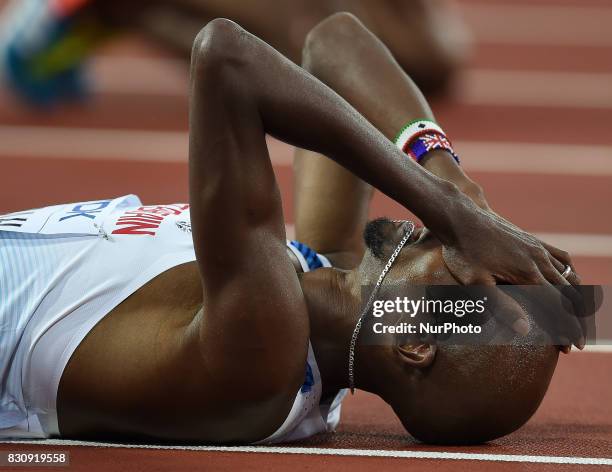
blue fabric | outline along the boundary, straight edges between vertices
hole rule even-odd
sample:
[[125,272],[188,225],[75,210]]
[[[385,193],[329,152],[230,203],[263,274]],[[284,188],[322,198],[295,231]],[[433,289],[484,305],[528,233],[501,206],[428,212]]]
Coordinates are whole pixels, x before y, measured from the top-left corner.
[[[305,244],[293,239],[290,244],[298,250],[304,257],[308,265],[310,271],[323,267],[322,263],[318,256],[317,252]],[[306,364],[305,380],[301,388],[301,393],[307,393],[311,391],[314,384],[315,383],[312,368],[308,362]]]
[[322,263],[318,256],[317,252],[305,244],[295,240],[293,240],[289,243],[298,250],[304,257],[308,265],[310,271],[323,267]]
[[314,384],[314,376],[312,370],[312,368],[308,362],[307,361],[306,366],[305,380],[301,388],[301,392],[304,393],[311,391]]
[[[38,63],[47,56],[52,47],[71,35],[76,22],[76,16],[58,17],[49,9],[47,4],[39,0],[24,3],[21,13],[28,21],[20,21],[15,31],[4,46],[4,51],[0,51],[4,64],[0,64],[0,68],[4,69],[5,80],[20,97],[36,105],[44,107],[50,107],[61,101],[79,100],[87,95],[88,84],[83,72],[84,67],[80,60],[74,63],[71,67],[43,76],[37,69]],[[36,35],[32,34],[32,29],[37,29]]]

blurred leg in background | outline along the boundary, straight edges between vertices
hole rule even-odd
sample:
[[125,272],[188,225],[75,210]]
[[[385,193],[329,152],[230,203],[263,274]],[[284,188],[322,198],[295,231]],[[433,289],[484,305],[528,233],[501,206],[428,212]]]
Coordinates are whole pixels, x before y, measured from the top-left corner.
[[283,0],[129,0],[120,3],[124,9],[128,2],[133,13],[130,17],[148,34],[185,52],[190,51],[192,40],[204,23],[216,17],[227,17],[239,23],[246,29],[263,39],[299,65],[301,58],[301,49],[307,32],[318,23],[333,13],[345,10],[354,14],[388,46],[402,67],[422,86],[431,91],[441,88],[464,61],[467,53],[468,35],[459,15],[453,4],[446,0]]
[[143,0],[14,0],[1,14],[0,53],[5,80],[23,97],[37,104],[47,105],[80,97],[82,93],[81,73],[84,60],[100,44],[124,31],[137,31],[169,48],[188,60],[193,39],[204,24],[216,17],[230,18],[269,43],[296,63],[300,62],[302,45],[307,32],[322,19],[337,11],[349,11],[357,16],[386,43],[400,64],[428,94],[443,93],[454,74],[464,62],[469,49],[469,35],[451,0]]

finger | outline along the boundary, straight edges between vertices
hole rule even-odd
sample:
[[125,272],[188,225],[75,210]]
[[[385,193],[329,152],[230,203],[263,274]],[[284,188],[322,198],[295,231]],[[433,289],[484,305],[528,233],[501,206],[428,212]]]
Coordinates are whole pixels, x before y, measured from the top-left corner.
[[566,278],[571,285],[574,286],[578,286],[582,284],[582,280],[580,276],[572,269],[570,273]]
[[507,326],[519,335],[527,335],[530,331],[531,327],[528,315],[520,303],[502,290],[501,286],[497,286],[493,293],[495,310],[494,316],[503,324]]
[[548,255],[549,260],[554,267],[559,273],[563,273],[566,269],[567,265],[558,260],[556,257],[549,252]]
[[530,325],[529,318],[520,303],[515,300],[501,290],[501,286],[497,285],[494,277],[488,273],[480,273],[473,276],[471,284],[489,287],[491,288],[486,292],[490,294],[489,304],[493,307],[493,316],[503,324],[518,334],[524,336],[528,334],[530,330]]
[[574,272],[574,266],[569,253],[558,248],[543,241],[539,240],[546,250],[565,266],[569,265]]
[[595,335],[595,319],[592,302],[589,295],[589,290],[586,286],[578,285],[574,287],[578,290],[582,297],[582,301],[583,305],[581,314],[578,318],[583,334],[585,342],[577,346],[581,350],[584,348],[589,339],[593,339]]
[[[537,321],[556,340],[562,340],[563,336],[567,336],[567,340],[573,343],[581,349],[584,345],[584,333],[580,322],[574,311],[573,304],[570,299],[560,294],[568,290],[574,291],[575,289],[569,286],[561,287],[555,287],[542,276],[537,282],[539,286],[530,288],[529,292],[531,293],[530,301],[538,306]],[[570,344],[564,341],[557,344]],[[563,289],[561,293],[559,289]]]
[[[538,265],[539,270],[546,280],[557,287],[565,297],[573,302],[577,317],[582,315],[584,306],[583,297],[579,290],[573,287],[571,282],[561,274],[566,270],[567,266],[557,259],[552,254],[547,253],[548,262],[544,261]],[[569,273],[572,274],[573,270]]]
[[559,290],[563,297],[562,302],[563,306],[567,306],[567,302],[571,302],[572,310],[565,310],[568,311],[572,311],[575,316],[583,319],[585,310],[584,299],[581,292],[570,283],[557,269],[557,265],[552,262],[550,264],[543,267],[543,274],[547,280]]
[[[560,274],[564,273],[567,268],[569,264],[564,263],[557,259],[553,254],[549,253],[548,256],[551,263]],[[572,285],[580,285],[581,280],[577,273],[573,269],[570,264],[570,269],[572,269],[568,275],[564,278]]]
[[[545,263],[539,266],[540,272],[549,283],[562,287],[571,286],[571,285],[567,280],[562,274],[564,269],[559,270],[556,265],[551,262],[547,264]],[[573,291],[577,293],[577,290],[573,289]]]
[[585,305],[585,316],[580,319],[587,343],[597,339],[598,325],[602,320],[603,311],[600,311],[603,304],[603,290],[601,286],[589,285],[581,285],[576,288],[580,291],[583,296]]
[[538,290],[538,298],[542,301],[546,303],[546,307],[553,310],[553,314],[555,318],[560,318],[572,336],[571,339],[575,341],[578,348],[582,343],[584,334],[579,320],[582,316],[584,306],[582,295],[559,274],[551,266],[546,269],[546,278],[538,281],[543,290]]
[[571,351],[571,345],[565,345],[563,346],[557,346],[558,349],[565,354],[569,354]]

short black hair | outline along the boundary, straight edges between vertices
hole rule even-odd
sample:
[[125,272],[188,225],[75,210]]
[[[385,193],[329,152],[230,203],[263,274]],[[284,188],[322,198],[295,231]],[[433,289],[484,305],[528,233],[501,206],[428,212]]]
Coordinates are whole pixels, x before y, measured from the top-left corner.
[[367,247],[377,259],[382,260],[384,255],[383,246],[389,240],[386,236],[385,228],[393,224],[387,217],[381,217],[370,221],[365,226],[363,234],[364,241]]

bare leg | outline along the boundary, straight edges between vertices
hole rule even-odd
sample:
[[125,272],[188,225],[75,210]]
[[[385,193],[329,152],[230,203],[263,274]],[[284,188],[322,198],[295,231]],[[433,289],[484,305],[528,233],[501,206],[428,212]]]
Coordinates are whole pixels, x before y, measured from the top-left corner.
[[114,18],[125,26],[130,26],[139,30],[188,57],[193,39],[203,24],[217,17],[225,17],[233,20],[263,39],[296,63],[300,62],[302,45],[309,30],[322,20],[334,12],[343,11],[351,12],[361,19],[365,25],[387,45],[403,69],[413,77],[417,83],[427,91],[441,90],[464,60],[467,52],[468,37],[461,21],[448,0],[340,0],[333,2],[322,0],[130,0],[99,1],[99,6],[107,16]]

